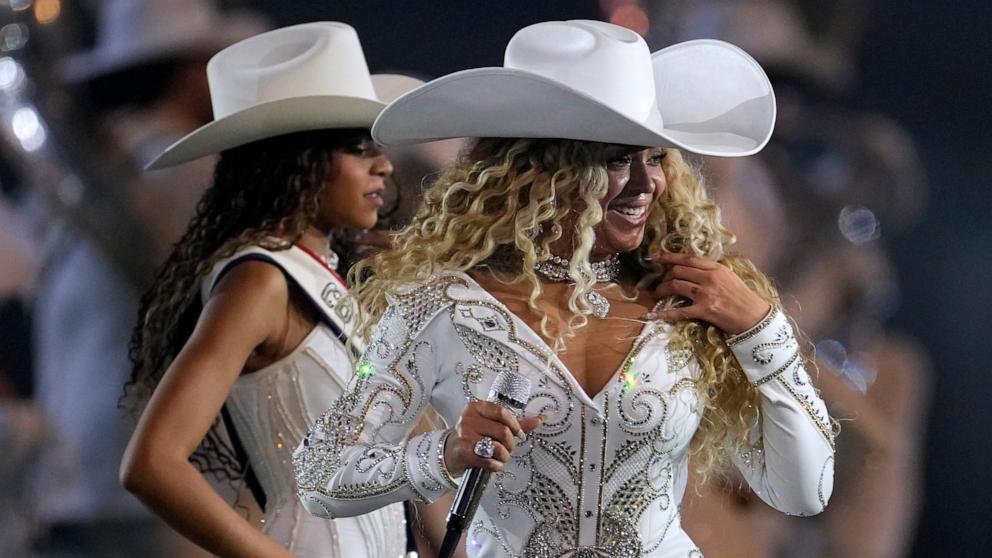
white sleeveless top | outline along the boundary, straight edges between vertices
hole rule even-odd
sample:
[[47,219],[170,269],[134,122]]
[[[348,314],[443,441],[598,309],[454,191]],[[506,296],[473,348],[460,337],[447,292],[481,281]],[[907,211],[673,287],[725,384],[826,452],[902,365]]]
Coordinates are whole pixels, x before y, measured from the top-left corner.
[[266,497],[266,506],[261,530],[300,558],[364,558],[401,557],[405,554],[406,538],[403,504],[393,504],[356,517],[327,519],[312,516],[298,499],[291,454],[321,412],[338,399],[350,379],[353,361],[339,333],[349,333],[353,315],[342,305],[353,301],[340,295],[348,290],[335,275],[302,249],[296,247],[274,253],[258,247],[248,247],[217,263],[202,285],[201,294],[205,302],[217,280],[233,262],[247,258],[269,261],[282,269],[309,296],[324,318],[290,354],[260,370],[239,376],[226,402],[235,428]]

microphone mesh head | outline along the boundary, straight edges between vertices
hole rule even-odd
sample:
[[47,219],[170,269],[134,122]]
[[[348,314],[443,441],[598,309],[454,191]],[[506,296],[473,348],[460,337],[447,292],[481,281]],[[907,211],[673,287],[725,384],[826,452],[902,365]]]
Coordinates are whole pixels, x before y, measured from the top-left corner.
[[511,402],[516,408],[523,408],[529,398],[531,387],[531,381],[527,378],[517,374],[507,371],[503,371],[498,374],[491,387],[489,394],[489,400],[496,402]]

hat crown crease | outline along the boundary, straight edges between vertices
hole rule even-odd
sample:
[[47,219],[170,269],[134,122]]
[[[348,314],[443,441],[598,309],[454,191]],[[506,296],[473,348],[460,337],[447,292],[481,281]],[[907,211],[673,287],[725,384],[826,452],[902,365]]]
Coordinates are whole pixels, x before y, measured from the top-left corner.
[[341,96],[377,99],[371,78],[357,34],[351,26],[335,23],[314,23],[276,30],[239,43],[219,53],[208,63],[208,76],[215,118],[220,118],[259,104],[295,97],[314,96]]
[[506,49],[504,67],[536,74],[567,86],[597,100],[635,121],[660,124],[660,118],[655,103],[655,84],[650,51],[642,38],[631,31],[601,22],[578,20],[563,22],[546,22],[526,27],[513,36]]

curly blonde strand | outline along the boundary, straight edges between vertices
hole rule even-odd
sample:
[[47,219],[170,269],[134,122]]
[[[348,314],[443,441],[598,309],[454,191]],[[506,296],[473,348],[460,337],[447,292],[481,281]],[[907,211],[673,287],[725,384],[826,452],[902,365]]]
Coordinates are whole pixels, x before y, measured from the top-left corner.
[[[595,283],[589,257],[595,238],[594,227],[604,218],[600,203],[609,185],[604,163],[609,145],[569,140],[483,138],[455,164],[440,174],[424,195],[423,205],[409,226],[396,234],[394,248],[357,263],[350,277],[360,301],[362,329],[367,335],[386,309],[388,296],[405,284],[425,281],[446,271],[488,270],[500,282],[525,282],[531,288],[527,306],[540,318],[540,332],[553,341],[553,350],[562,351],[566,339],[586,324],[592,311],[585,297]],[[718,261],[733,270],[746,284],[771,304],[780,304],[772,283],[744,258],[724,253],[735,239],[720,223],[719,209],[708,197],[698,168],[688,163],[677,149],[668,149],[662,166],[669,186],[650,209],[644,240],[634,259],[643,276],[656,276],[664,271],[650,256],[662,252],[688,253]],[[702,372],[696,382],[704,415],[694,441],[700,472],[706,475],[724,462],[728,451],[741,451],[747,443],[746,434],[760,419],[757,392],[744,375],[719,329],[700,321],[678,322],[670,342],[673,349],[691,349],[698,358]],[[568,233],[562,226],[569,215],[575,215],[574,246],[569,274],[575,285],[567,303],[571,314],[565,331],[550,331],[549,317],[537,306],[543,290],[533,266],[550,255],[550,246]]]

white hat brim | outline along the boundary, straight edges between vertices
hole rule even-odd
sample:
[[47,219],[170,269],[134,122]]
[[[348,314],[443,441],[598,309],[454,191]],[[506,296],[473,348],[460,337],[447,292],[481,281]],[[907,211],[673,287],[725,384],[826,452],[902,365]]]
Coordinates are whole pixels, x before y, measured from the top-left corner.
[[146,166],[146,170],[155,170],[175,165],[263,139],[296,132],[338,128],[368,128],[386,105],[382,102],[364,98],[336,96],[308,96],[282,99],[257,105],[211,122],[190,133],[170,146]]
[[259,104],[211,122],[193,131],[174,143],[147,165],[145,170],[156,170],[179,164],[263,139],[296,132],[340,128],[370,128],[375,119],[390,100],[424,82],[415,78],[394,74],[377,74],[372,76],[373,85],[380,100],[355,97],[326,95],[293,97]]
[[652,55],[662,125],[637,121],[576,89],[540,75],[521,70],[500,67],[465,70],[432,81],[400,97],[380,114],[371,131],[376,141],[385,145],[404,145],[457,137],[560,138],[643,146],[673,146],[704,155],[741,156],[757,153],[768,141],[775,121],[775,104],[771,86],[760,66],[741,49],[720,41],[702,40],[679,43]]

